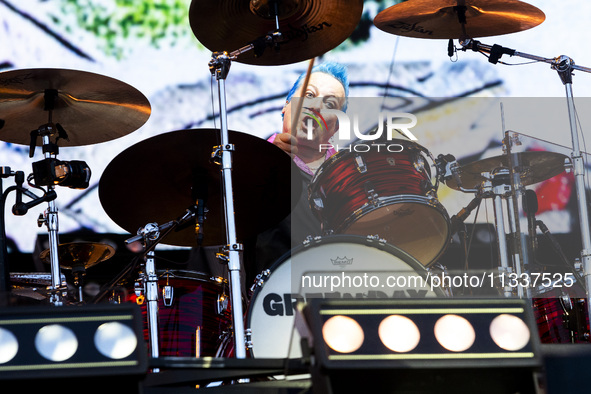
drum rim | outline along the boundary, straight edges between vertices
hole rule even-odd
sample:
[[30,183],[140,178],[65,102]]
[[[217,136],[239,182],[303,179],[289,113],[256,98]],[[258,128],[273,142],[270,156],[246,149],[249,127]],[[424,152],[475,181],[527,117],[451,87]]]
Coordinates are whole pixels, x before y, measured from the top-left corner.
[[[438,252],[432,260],[425,264],[419,263],[425,267],[429,267],[437,262],[438,258],[447,250],[451,237],[450,227],[451,227],[449,214],[443,205],[436,198],[419,195],[409,194],[398,194],[400,195],[390,196],[378,197],[376,201],[389,203],[377,206],[367,203],[348,216],[339,227],[334,230],[340,233],[347,230],[356,220],[373,211],[368,208],[378,208],[387,206],[393,203],[419,203],[431,207],[441,214],[446,224],[447,233],[445,239],[445,241]],[[405,197],[405,201],[401,199]]]
[[[249,300],[247,309],[245,312],[246,317],[245,322],[245,329],[250,330],[252,329],[251,323],[253,307],[254,303],[268,279],[272,276],[274,271],[288,259],[293,255],[307,249],[317,247],[323,244],[327,244],[347,242],[358,244],[371,246],[386,252],[393,251],[392,255],[399,258],[410,266],[416,273],[424,278],[428,275],[428,269],[415,258],[401,249],[393,245],[375,237],[350,234],[334,234],[314,237],[311,240],[307,240],[285,253],[268,268],[260,273],[265,276],[265,280],[260,283],[255,282],[256,286]],[[434,288],[437,298],[442,298],[446,297],[444,291],[439,288]],[[248,348],[249,352],[254,358],[254,353],[253,348]]]

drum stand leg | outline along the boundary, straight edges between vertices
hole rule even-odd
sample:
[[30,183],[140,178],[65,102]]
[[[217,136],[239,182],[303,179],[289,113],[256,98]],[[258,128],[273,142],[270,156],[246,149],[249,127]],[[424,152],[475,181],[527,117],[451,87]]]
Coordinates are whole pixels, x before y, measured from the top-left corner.
[[54,200],[48,203],[49,207],[45,219],[45,223],[48,229],[49,237],[49,247],[50,255],[51,275],[52,281],[50,302],[56,305],[62,305],[63,303],[61,292],[64,290],[64,286],[61,281],[61,275],[59,263],[58,250],[59,241],[58,240],[58,215]]
[[[513,193],[507,200],[507,207],[509,223],[511,227],[511,233],[513,236],[513,243],[512,247],[513,251],[513,261],[515,272],[518,278],[521,278],[521,275],[525,268],[523,264],[525,260],[526,261],[524,252],[521,249],[521,244],[517,238],[521,236],[521,234],[518,230],[517,220],[513,214],[515,211],[515,207],[513,197]],[[517,293],[518,297],[522,298],[525,294],[523,286],[517,286]],[[526,287],[526,291],[529,295],[529,287]],[[522,259],[522,255],[525,257]]]
[[[497,194],[493,197],[494,205],[494,209],[496,225],[498,245],[499,249],[499,255],[501,267],[500,270],[501,270],[500,274],[506,276],[511,270],[509,263],[505,228],[501,195]],[[507,297],[511,297],[512,293],[510,287],[506,285],[503,289],[503,294]]]
[[[147,305],[147,322],[149,333],[150,353],[153,358],[159,358],[159,343],[158,310],[158,279],[155,266],[154,255],[154,251],[149,251],[145,258],[145,285]],[[154,372],[159,372],[155,370]]]
[[[517,296],[522,297],[525,295],[523,286],[517,286],[514,288],[508,285],[509,281],[509,274],[514,274],[519,279],[523,270],[521,256],[521,250],[515,241],[509,248],[507,244],[507,235],[505,229],[505,218],[503,212],[503,199],[506,199],[507,213],[507,218],[513,238],[520,236],[516,223],[516,219],[513,215],[515,210],[514,208],[512,187],[504,183],[506,176],[505,172],[498,174],[488,174],[491,178],[485,182],[482,190],[484,196],[492,197],[494,202],[495,224],[499,249],[500,273],[503,277],[502,283],[504,283],[503,294],[507,297],[513,296],[513,290],[517,290]],[[500,181],[495,182],[495,175],[504,181]],[[497,186],[492,186],[494,182]]]

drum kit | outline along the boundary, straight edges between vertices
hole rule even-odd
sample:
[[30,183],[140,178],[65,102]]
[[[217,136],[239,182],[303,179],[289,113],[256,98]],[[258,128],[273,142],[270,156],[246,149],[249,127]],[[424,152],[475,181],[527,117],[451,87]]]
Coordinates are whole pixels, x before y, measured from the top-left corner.
[[[326,161],[318,170],[307,190],[302,190],[299,170],[290,157],[272,144],[248,134],[228,130],[225,81],[233,61],[260,66],[284,65],[315,58],[334,48],[351,35],[361,17],[363,1],[270,0],[245,2],[192,1],[189,12],[190,25],[197,39],[213,53],[208,66],[218,85],[220,129],[181,130],[160,134],[129,147],[112,160],[99,181],[99,201],[112,220],[134,236],[126,242],[142,241],[144,248],[141,266],[125,270],[120,276],[136,275],[135,284],[116,301],[141,303],[152,357],[228,355],[217,345],[228,331],[235,346],[227,346],[235,357],[259,357],[285,357],[298,354],[287,332],[293,329],[293,304],[303,296],[291,293],[291,278],[313,270],[342,273],[353,258],[377,263],[362,269],[426,274],[435,269],[457,227],[485,197],[494,201],[501,273],[524,273],[531,251],[521,235],[519,214],[525,187],[552,178],[572,166],[576,180],[584,251],[591,251],[583,178],[584,172],[572,107],[571,70],[591,71],[564,57],[545,59],[501,47],[484,45],[473,38],[518,32],[541,24],[545,17],[539,9],[517,0],[410,0],[383,10],[373,21],[378,28],[392,34],[418,38],[460,40],[461,49],[489,53],[494,64],[504,53],[550,63],[566,85],[573,138],[573,157],[546,152],[512,153],[512,140],[506,135],[503,155],[460,165],[452,155],[433,157],[428,150],[412,141],[401,141],[402,151],[354,154],[344,149]],[[33,164],[33,172],[26,180],[44,194],[39,197],[24,186],[24,173],[2,166],[1,179],[14,177],[16,185],[4,191],[17,193],[13,214],[24,215],[32,207],[46,202],[49,206],[37,223],[47,227],[50,244],[40,257],[50,265],[51,275],[43,278],[51,305],[84,304],[82,288],[86,269],[112,257],[115,250],[101,243],[59,243],[55,185],[81,189],[88,187],[90,168],[83,162],[58,160],[59,147],[73,147],[110,141],[135,131],[147,121],[151,111],[149,101],[135,88],[111,78],[87,72],[59,69],[25,69],[0,73],[0,141],[29,146],[31,159],[37,146],[42,146],[44,160]],[[293,210],[292,196],[308,192],[310,207],[323,225],[324,237],[310,238],[257,277],[245,314],[241,277],[242,241],[276,225]],[[223,245],[217,258],[228,267],[228,278],[212,278],[199,272],[156,269],[154,248],[160,243],[188,247]],[[466,208],[450,218],[437,196],[439,183],[476,197]],[[9,293],[18,276],[7,267],[5,227],[2,221],[0,291]],[[499,291],[506,297],[536,297],[527,287],[503,288]],[[72,301],[60,268],[72,270],[77,294]],[[325,267],[315,263],[326,255],[329,262],[336,255],[348,256]],[[454,296],[442,289],[430,289],[427,296]],[[517,241],[508,247],[505,221]],[[591,271],[588,254],[582,253],[584,272]],[[119,277],[106,290],[114,300]],[[591,306],[588,300],[576,299],[576,303]]]

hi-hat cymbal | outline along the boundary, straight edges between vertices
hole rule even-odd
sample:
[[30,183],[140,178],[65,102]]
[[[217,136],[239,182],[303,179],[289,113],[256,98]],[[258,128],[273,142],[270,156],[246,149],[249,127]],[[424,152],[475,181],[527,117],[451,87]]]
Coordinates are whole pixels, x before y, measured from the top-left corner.
[[[173,131],[155,136],[131,146],[114,158],[103,173],[99,185],[99,198],[104,209],[111,219],[128,232],[135,234],[139,228],[153,222],[162,225],[179,218],[199,199],[203,199],[208,210],[203,228],[203,245],[227,245],[224,209],[224,195],[220,166],[209,161],[214,147],[219,145],[220,131],[215,129],[194,129]],[[234,145],[232,175],[236,231],[239,241],[243,242],[247,237],[255,235],[277,223],[287,216],[301,193],[302,181],[297,167],[286,153],[272,144],[258,137],[235,131],[229,131],[229,142]],[[193,224],[176,231],[172,231],[162,240],[163,244],[182,246],[198,246],[193,219]]]
[[[545,19],[545,14],[536,7],[517,0],[409,0],[390,7],[380,12],[374,19],[375,26],[384,31],[398,35],[418,38],[441,39],[455,39],[485,37],[507,34],[526,30],[541,24]],[[456,7],[463,7],[465,17],[464,32],[458,11],[463,10]]]
[[[519,173],[520,181],[523,186],[531,185],[551,178],[559,174],[564,171],[568,156],[554,152],[536,151],[527,151],[529,152],[512,153],[515,172]],[[454,176],[444,182],[447,186],[454,189],[461,190],[460,187],[466,189],[478,189],[487,178],[481,174],[486,173],[499,173],[500,170],[510,170],[509,157],[505,155],[483,159],[475,162],[460,166],[458,175],[461,183],[460,186]]]
[[[0,73],[0,119],[5,123],[0,129],[0,140],[17,144],[30,145],[30,131],[37,130],[40,126],[50,123],[60,124],[66,132],[69,140],[59,138],[59,146],[78,146],[99,143],[119,138],[136,130],[144,124],[150,116],[151,110],[149,102],[143,94],[133,87],[116,79],[88,72],[64,69],[22,69]],[[57,91],[54,101],[51,122],[49,118],[49,111],[45,110],[46,104],[45,91]],[[36,146],[42,145],[42,138],[37,138]]]
[[[351,35],[361,19],[363,7],[363,0],[287,0],[278,2],[279,31],[283,37],[278,50],[267,48],[261,56],[256,57],[253,51],[246,52],[237,57],[236,61],[256,65],[281,65],[299,62],[321,55],[336,47]],[[272,0],[244,1],[193,0],[189,12],[190,25],[197,39],[207,48],[214,52],[225,51],[231,53],[276,30],[276,20],[271,14]]]
[[[82,268],[86,269],[110,258],[114,255],[115,251],[113,247],[107,244],[102,243],[82,242],[73,242],[58,245],[58,256],[60,267],[67,269]],[[40,259],[46,263],[50,263],[50,250],[47,249],[40,253]]]

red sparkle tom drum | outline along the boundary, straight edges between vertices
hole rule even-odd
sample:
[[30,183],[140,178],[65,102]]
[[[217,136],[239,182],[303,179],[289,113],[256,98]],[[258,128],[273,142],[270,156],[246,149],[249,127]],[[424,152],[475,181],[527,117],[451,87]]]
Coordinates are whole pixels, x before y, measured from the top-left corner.
[[425,266],[429,266],[436,262],[446,249],[450,239],[450,222],[448,214],[437,198],[438,177],[432,177],[428,159],[434,162],[432,155],[423,147],[411,141],[401,140],[393,140],[397,143],[389,146],[372,147],[366,152],[355,152],[355,149],[340,151],[325,162],[319,169],[313,179],[309,189],[309,201],[312,208],[322,223],[325,233],[368,235],[377,235],[408,253]]

